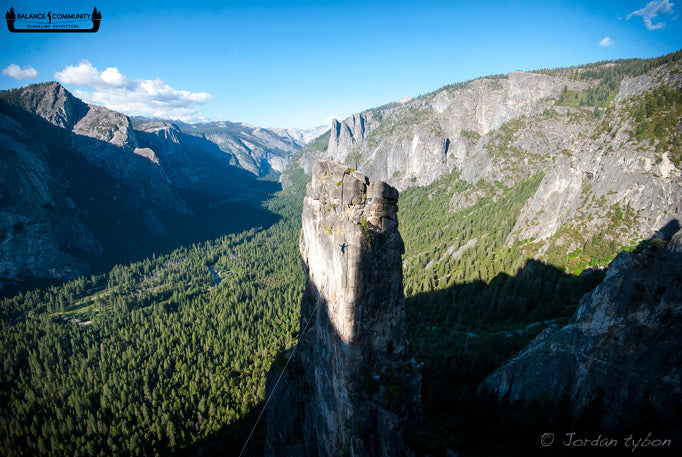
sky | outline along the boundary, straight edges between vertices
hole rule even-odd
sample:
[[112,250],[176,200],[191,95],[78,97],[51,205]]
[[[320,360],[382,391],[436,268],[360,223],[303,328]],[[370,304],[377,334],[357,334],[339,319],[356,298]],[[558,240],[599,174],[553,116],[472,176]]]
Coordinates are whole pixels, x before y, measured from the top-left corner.
[[442,86],[491,74],[570,66],[603,60],[655,57],[682,49],[682,0],[594,1],[427,1],[220,1],[216,2],[182,1],[40,1],[2,0],[2,14],[13,8],[16,13],[90,13],[95,5],[103,16],[97,33],[11,33],[3,23],[0,28],[0,90],[55,80],[87,102],[103,105],[128,114],[196,122],[227,120],[265,127],[310,128],[406,97],[432,92]]

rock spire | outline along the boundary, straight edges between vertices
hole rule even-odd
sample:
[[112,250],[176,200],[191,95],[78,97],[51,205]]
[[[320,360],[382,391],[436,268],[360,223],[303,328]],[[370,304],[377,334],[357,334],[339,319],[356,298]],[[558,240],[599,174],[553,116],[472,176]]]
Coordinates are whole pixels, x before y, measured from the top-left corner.
[[[404,251],[402,239],[398,231],[397,208],[398,191],[382,181],[370,183],[368,177],[334,162],[316,161],[313,167],[313,177],[304,200],[300,248],[308,280],[301,308],[301,332],[298,347],[284,355],[289,361],[288,367],[273,395],[268,413],[266,456],[314,455],[327,456],[412,456],[410,449],[416,442],[420,412],[420,373],[418,364],[408,357],[407,348],[401,255]],[[283,366],[275,364],[269,375],[268,390],[272,390]]]

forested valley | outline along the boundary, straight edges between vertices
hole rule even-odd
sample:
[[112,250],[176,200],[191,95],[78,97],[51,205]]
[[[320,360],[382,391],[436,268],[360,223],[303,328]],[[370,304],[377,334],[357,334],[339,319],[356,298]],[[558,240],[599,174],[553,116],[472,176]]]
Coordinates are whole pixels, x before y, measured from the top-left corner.
[[[0,302],[0,352],[2,356],[0,403],[0,454],[10,456],[236,455],[246,441],[265,401],[265,375],[273,363],[283,363],[282,351],[295,345],[299,328],[299,308],[305,280],[298,247],[302,202],[308,178],[298,166],[290,166],[282,177],[288,188],[266,198],[275,183],[250,180],[251,201],[186,193],[183,197],[197,210],[193,214],[164,221],[173,236],[164,243],[152,244],[142,229],[119,230],[114,214],[128,207],[115,186],[77,161],[62,137],[50,159],[73,181],[117,203],[109,209],[85,193],[78,203],[92,213],[95,232],[101,234],[106,254],[133,261],[103,259],[98,273],[63,283],[23,285],[23,290],[7,292]],[[542,261],[537,260],[542,243],[510,237],[523,208],[542,184],[544,169],[508,182],[483,180],[471,185],[455,170],[426,185],[401,191],[398,216],[406,250],[402,260],[411,356],[422,364],[422,455],[445,455],[450,448],[471,456],[522,453],[537,443],[538,434],[546,424],[567,423],[598,430],[599,402],[578,419],[543,404],[508,405],[478,388],[483,380],[548,326],[562,326],[573,314],[581,297],[603,280],[605,266],[622,249],[636,250],[600,233],[591,234],[569,253],[558,241],[560,232],[544,248]],[[679,114],[679,92],[660,88],[632,100],[633,138],[671,146],[671,162],[679,164],[679,136],[654,106]],[[639,60],[624,67],[608,67],[600,82],[584,95],[565,90],[557,104],[563,107],[599,107],[613,99],[622,70],[640,75]],[[614,229],[635,220],[630,207],[599,207]],[[245,455],[262,455],[265,424],[259,422]],[[303,151],[325,152],[329,133],[310,143]],[[581,114],[602,119],[600,128],[608,128],[609,110]],[[507,123],[497,131],[501,144],[512,144]],[[590,66],[576,77],[593,77]]]
[[[296,343],[299,304],[305,282],[298,249],[301,204],[308,178],[297,172],[292,185],[263,204],[265,208],[280,218],[276,223],[190,245],[126,265],[117,265],[106,274],[80,278],[62,285],[27,291],[2,299],[1,346],[3,356],[0,431],[3,455],[157,455],[223,452],[244,441],[264,400],[265,374],[280,352]],[[404,281],[408,314],[408,334],[413,355],[423,364],[423,453],[440,453],[453,446],[476,454],[497,448],[474,433],[500,405],[476,392],[484,377],[548,325],[556,325],[572,314],[580,297],[598,283],[604,272],[596,268],[577,276],[567,275],[561,265],[553,266],[534,261],[521,242],[508,247],[503,242],[511,230],[525,200],[538,189],[541,173],[507,188],[497,184],[471,208],[448,212],[447,200],[453,191],[466,191],[467,184],[454,172],[425,187],[407,189],[400,197],[400,229],[406,245]],[[261,454],[264,424],[260,423],[247,453]]]

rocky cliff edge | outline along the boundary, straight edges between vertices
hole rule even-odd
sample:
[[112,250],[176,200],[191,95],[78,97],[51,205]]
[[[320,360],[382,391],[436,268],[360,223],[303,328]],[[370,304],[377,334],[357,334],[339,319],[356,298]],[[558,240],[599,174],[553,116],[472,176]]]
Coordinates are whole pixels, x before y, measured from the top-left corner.
[[[600,428],[605,431],[626,431],[638,426],[655,427],[671,436],[680,432],[682,389],[682,337],[679,330],[682,323],[682,232],[677,221],[673,221],[651,239],[640,244],[636,252],[622,252],[609,264],[607,273],[601,284],[581,299],[579,307],[570,323],[560,328],[547,328],[525,349],[491,375],[484,383],[485,387],[512,401],[551,399],[557,403],[566,398],[578,415],[590,405],[600,404]],[[671,237],[669,232],[671,227],[678,232]]]
[[[308,186],[303,209],[300,248],[308,280],[301,307],[301,333],[298,346],[285,353],[285,362],[273,366],[268,378],[268,392],[274,391],[267,419],[266,456],[318,455],[331,456],[408,456],[415,445],[420,414],[420,368],[407,354],[404,297],[402,286],[402,265],[403,241],[397,229],[398,190],[380,181],[370,183],[368,177],[334,162],[318,161],[313,166],[312,181]],[[274,384],[281,373],[282,378],[278,386]],[[282,375],[283,363],[287,368]]]

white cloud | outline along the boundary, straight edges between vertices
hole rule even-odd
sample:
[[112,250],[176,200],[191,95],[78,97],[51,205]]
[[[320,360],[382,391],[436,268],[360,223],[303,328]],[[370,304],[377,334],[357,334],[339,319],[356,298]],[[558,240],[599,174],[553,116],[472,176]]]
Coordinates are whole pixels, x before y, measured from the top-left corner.
[[68,84],[84,86],[94,86],[106,84],[95,67],[87,60],[76,66],[68,66],[60,72],[55,72],[54,77],[63,84]]
[[74,89],[73,94],[89,102],[103,105],[110,109],[122,112],[127,114],[168,119],[177,119],[187,122],[195,122],[208,120],[194,105],[203,104],[210,100],[212,96],[205,92],[193,92],[175,89],[159,79],[149,80],[130,80],[115,67],[107,68],[100,73],[89,61],[85,60],[75,66],[69,66],[54,74],[55,79],[63,84],[90,87],[95,90]]
[[2,74],[9,76],[17,80],[35,79],[38,75],[38,71],[29,65],[22,68],[15,64],[10,64],[8,67],[2,70]]
[[119,72],[117,68],[113,67],[105,69],[101,74],[101,77],[104,82],[110,85],[122,87],[127,83],[127,78]]
[[600,47],[612,47],[614,46],[614,42],[611,38],[607,36],[600,41],[599,44]]
[[653,23],[654,19],[661,15],[673,13],[672,7],[675,5],[668,0],[655,0],[649,2],[645,7],[630,13],[626,18],[627,21],[633,16],[641,16],[646,26],[647,30],[656,30],[666,27],[664,22]]

